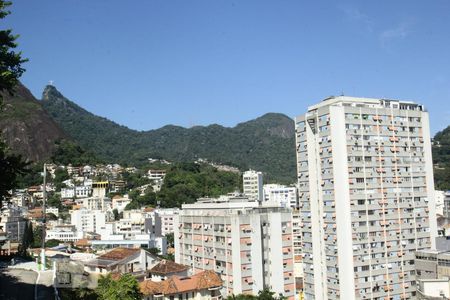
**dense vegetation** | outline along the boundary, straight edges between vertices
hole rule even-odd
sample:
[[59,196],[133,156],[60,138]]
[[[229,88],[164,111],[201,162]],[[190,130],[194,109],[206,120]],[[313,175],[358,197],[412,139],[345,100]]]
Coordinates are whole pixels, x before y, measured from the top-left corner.
[[199,158],[205,158],[212,161],[238,167],[242,170],[252,168],[265,172],[269,181],[295,182],[295,157],[294,124],[293,120],[284,115],[272,113],[251,121],[239,124],[235,127],[231,128],[215,125],[205,127],[199,126],[188,129],[175,126],[168,126],[155,130],[140,132],[133,130],[92,114],[67,99],[52,86],[47,86],[44,91],[42,103],[44,108],[49,114],[63,129],[70,136],[85,149],[95,154],[106,162],[134,165],[140,166],[146,162],[147,158],[162,158],[176,162],[193,161]]
[[441,190],[450,190],[450,126],[445,129],[437,133],[434,138],[433,142],[433,159],[435,166],[434,173],[434,177],[436,189]]
[[[241,184],[241,178],[240,174],[229,172],[219,171],[215,168],[206,164],[188,163],[177,163],[168,169],[164,182],[159,192],[154,192],[150,185],[146,190],[143,195],[136,189],[131,190],[129,195],[132,201],[127,207],[127,209],[133,209],[145,206],[155,206],[159,204],[162,207],[180,207],[184,203],[192,203],[201,197],[215,197],[242,189]],[[133,179],[144,182],[138,175],[133,177],[128,177],[128,180]],[[129,183],[134,186],[139,186],[134,183]]]
[[[25,70],[21,65],[27,60],[22,58],[21,52],[16,52],[17,42],[16,44],[17,35],[12,34],[12,30],[9,29],[5,30],[0,30],[0,111],[3,111],[3,99],[5,94],[10,95],[14,93],[19,78]],[[26,165],[22,160],[20,156],[10,153],[7,148],[1,137],[0,138],[0,208],[2,204],[2,201],[9,196],[9,191],[17,185],[17,178],[18,174],[22,173]],[[1,20],[11,13],[8,9],[12,2],[0,0],[0,18]]]

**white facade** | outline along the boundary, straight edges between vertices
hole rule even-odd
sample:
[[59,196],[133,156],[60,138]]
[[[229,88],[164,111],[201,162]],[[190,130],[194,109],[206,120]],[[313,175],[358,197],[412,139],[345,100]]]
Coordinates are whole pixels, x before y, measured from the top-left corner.
[[266,286],[270,286],[273,291],[292,299],[295,293],[293,270],[292,223],[291,210],[277,207],[260,207],[257,201],[248,201],[248,199],[228,197],[228,199],[223,197],[218,199],[200,199],[196,204],[185,204],[176,219],[175,225],[175,259],[177,263],[190,266],[194,273],[203,270],[213,270],[221,275],[223,282],[224,294],[228,295],[244,293],[251,293],[256,294]]
[[166,170],[158,170],[150,169],[149,171],[148,169],[147,176],[148,178],[154,180],[160,180],[164,179],[164,178],[166,174]]
[[396,299],[410,299],[415,297],[414,251],[435,246],[436,225],[430,136],[428,114],[422,106],[409,102],[380,99],[342,97],[329,98],[309,108],[307,113],[296,118],[296,134],[298,181],[302,227],[305,299]]
[[298,209],[298,205],[297,191],[296,187],[289,187],[284,185],[274,184],[266,184],[263,186],[264,198],[264,202],[268,202],[276,204],[281,207],[289,207],[294,209]]
[[113,197],[112,202],[112,209],[117,209],[117,210],[119,213],[124,211],[126,206],[130,203],[131,203],[131,199],[127,196],[129,195],[125,195],[124,197],[116,196]]
[[53,229],[47,230],[46,231],[46,240],[54,239],[59,240],[65,242],[73,242],[78,241],[78,240],[83,238],[83,232],[81,231],[77,231],[76,227],[73,225],[56,225]]
[[99,210],[89,210],[83,207],[82,209],[71,211],[71,224],[76,227],[77,231],[86,232],[94,232],[98,233],[105,228],[106,218],[106,213]]
[[112,210],[112,201],[110,198],[102,197],[101,198],[97,197],[88,197],[90,198],[86,198],[82,199],[83,207],[89,210],[100,210],[105,212],[109,210]]
[[443,191],[439,191],[435,190],[435,200],[436,210],[436,214],[440,215],[444,215],[444,206],[445,192]]
[[177,208],[166,208],[164,209],[158,209],[157,212],[161,220],[161,235],[164,236],[170,233],[174,233],[174,227],[175,217],[179,214],[180,210]]
[[64,199],[71,199],[75,197],[75,188],[71,187],[67,188],[62,188],[61,191],[61,198]]
[[263,176],[261,172],[257,172],[253,170],[250,170],[243,173],[243,193],[247,196],[252,200],[263,201]]

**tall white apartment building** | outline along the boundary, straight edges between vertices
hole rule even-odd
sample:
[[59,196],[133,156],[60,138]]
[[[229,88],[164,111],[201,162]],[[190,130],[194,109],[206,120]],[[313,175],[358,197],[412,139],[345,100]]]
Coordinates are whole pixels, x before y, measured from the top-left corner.
[[393,100],[357,98],[340,96],[328,98],[316,105],[309,107],[307,113],[296,118],[296,138],[298,170],[298,180],[302,226],[305,299],[415,299],[414,251],[435,247],[436,226],[429,121],[429,117],[423,106],[410,102]]
[[253,170],[248,170],[250,171],[245,171],[243,174],[243,192],[248,198],[252,200],[256,200],[262,202],[264,197],[263,192],[263,176],[261,172],[257,172]]
[[295,293],[292,242],[292,221],[291,210],[278,207],[261,207],[257,201],[248,201],[248,198],[228,196],[215,199],[199,199],[195,204],[184,204],[180,213],[175,220],[175,262],[190,266],[194,273],[204,270],[212,270],[220,274],[223,281],[223,293],[227,295],[244,293],[251,294],[256,294],[265,287],[270,287],[275,293],[280,293],[292,300]]
[[297,191],[296,187],[291,187],[283,185],[275,184],[264,184],[263,187],[264,198],[264,202],[274,203],[282,207],[289,207],[294,209],[298,208],[298,204]]

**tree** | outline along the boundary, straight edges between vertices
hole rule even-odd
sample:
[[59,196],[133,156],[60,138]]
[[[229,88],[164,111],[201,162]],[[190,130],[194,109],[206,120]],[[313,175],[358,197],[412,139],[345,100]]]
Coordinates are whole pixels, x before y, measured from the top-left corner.
[[112,277],[110,273],[108,275],[100,277],[96,291],[99,300],[138,300],[142,299],[138,283],[135,277],[130,274],[125,274],[121,275],[119,279],[115,280]]
[[120,219],[120,215],[116,207],[115,209],[113,209],[114,220],[116,220],[116,221]]
[[165,235],[167,242],[168,247],[174,247],[174,233],[172,232],[173,233],[169,233]]
[[47,202],[48,206],[53,207],[60,208],[62,207],[61,198],[60,194],[54,193],[53,193],[49,195]]
[[55,185],[56,191],[61,191],[61,188],[66,186],[63,183],[63,181],[68,180],[70,177],[67,170],[64,168],[57,168],[55,171],[53,182]]
[[24,232],[23,234],[21,243],[19,249],[19,255],[23,256],[27,256],[27,252],[28,248],[32,245],[33,241],[33,233],[32,224],[27,221],[25,224]]
[[[15,52],[13,49],[17,47],[16,40],[18,36],[12,34],[11,28],[5,30],[0,30],[0,108],[1,110],[3,99],[3,94],[6,93],[13,94],[19,78],[25,70],[20,66],[28,60],[21,58],[22,52]],[[17,183],[17,175],[25,172],[25,168],[27,164],[23,162],[21,156],[11,154],[7,152],[6,146],[0,139],[0,206],[5,199],[9,196],[9,190],[15,188]],[[12,3],[8,1],[0,0],[0,18],[1,20],[11,13],[8,8]]]

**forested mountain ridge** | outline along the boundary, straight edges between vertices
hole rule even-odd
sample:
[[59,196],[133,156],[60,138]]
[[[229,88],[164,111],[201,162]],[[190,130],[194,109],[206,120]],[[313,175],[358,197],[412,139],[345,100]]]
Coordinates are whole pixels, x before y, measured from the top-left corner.
[[197,126],[190,128],[186,128],[170,125],[155,130],[145,131],[138,131],[127,128],[105,118],[94,115],[63,96],[54,86],[47,86],[44,90],[42,100],[43,107],[60,127],[79,144],[85,149],[94,153],[101,159],[105,161],[132,164],[144,163],[149,157],[156,158],[161,158],[174,161],[190,161],[201,158],[238,167],[242,170],[249,168],[263,171],[269,180],[275,180],[285,182],[295,182],[295,149],[294,126],[293,120],[283,114],[271,113],[250,121],[239,124],[231,128],[221,126],[216,124],[208,126]]

